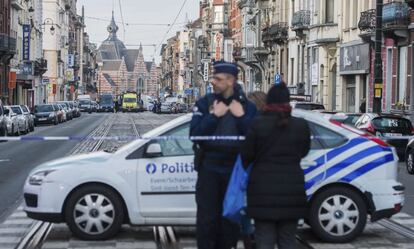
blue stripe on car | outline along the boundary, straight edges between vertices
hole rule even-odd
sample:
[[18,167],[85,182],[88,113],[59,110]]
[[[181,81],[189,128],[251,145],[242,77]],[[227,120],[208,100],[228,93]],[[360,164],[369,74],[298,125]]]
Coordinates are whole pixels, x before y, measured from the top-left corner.
[[359,177],[381,166],[394,160],[394,158],[393,154],[388,154],[385,156],[377,159],[368,163],[354,171],[343,177],[338,181],[342,182],[346,182],[349,183],[353,181]]
[[[340,147],[333,149],[327,153],[327,160],[329,161],[343,153],[346,152],[353,147],[365,142],[368,142],[369,140],[365,138],[360,137],[351,140],[347,143],[343,145]],[[324,159],[325,155],[322,155],[322,156],[316,159],[315,161],[317,164],[317,166],[309,168],[304,170],[304,175],[308,174],[321,167],[324,163]]]
[[363,159],[368,156],[373,154],[385,151],[387,151],[386,148],[379,146],[374,146],[369,148],[352,155],[344,160],[334,165],[325,171],[322,172],[305,183],[305,189],[308,190],[316,184],[324,179],[324,178],[327,179],[340,171],[345,169],[358,161]]

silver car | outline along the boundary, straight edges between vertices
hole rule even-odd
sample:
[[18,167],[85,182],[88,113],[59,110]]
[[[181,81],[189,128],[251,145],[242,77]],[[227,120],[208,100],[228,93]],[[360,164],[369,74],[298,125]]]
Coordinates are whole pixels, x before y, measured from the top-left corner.
[[31,132],[33,132],[35,128],[35,119],[34,115],[32,115],[29,108],[27,107],[29,106],[24,105],[20,105],[23,111],[24,116],[25,115],[29,122],[29,128]]
[[10,107],[6,106],[5,105],[5,109],[8,110],[8,114],[5,115],[5,119],[7,128],[7,134],[10,136],[17,135],[15,136],[20,136],[19,119],[20,119],[17,114],[18,113],[14,113],[12,109]]
[[17,114],[18,119],[18,123],[19,129],[21,133],[28,134],[30,131],[29,123],[29,119],[24,115],[21,106],[17,105],[12,105],[14,106],[9,106],[13,112]]

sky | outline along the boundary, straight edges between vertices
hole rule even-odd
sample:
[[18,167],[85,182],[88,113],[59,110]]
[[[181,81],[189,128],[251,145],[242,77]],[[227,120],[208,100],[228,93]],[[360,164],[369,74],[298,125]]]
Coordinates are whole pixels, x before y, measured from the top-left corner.
[[[110,21],[112,9],[115,11],[115,19],[119,27],[118,38],[124,41],[125,45],[129,48],[138,48],[139,43],[143,43],[144,56],[146,60],[151,61],[154,55],[157,62],[160,60],[159,53],[160,50],[159,45],[169,28],[166,24],[171,24],[178,13],[182,5],[185,0],[78,0],[77,8],[80,15],[82,6],[85,6],[85,14],[86,32],[88,32],[91,41],[98,44],[107,38],[108,34],[106,29]],[[175,35],[176,31],[182,30],[187,20],[193,21],[198,18],[199,10],[199,0],[187,0],[185,5],[177,21],[177,25],[173,27],[164,41]],[[126,31],[124,35],[121,14],[121,8]],[[156,55],[153,43],[158,49]],[[157,24],[155,25],[146,25],[148,24]],[[106,19],[104,20],[96,20],[98,19]]]

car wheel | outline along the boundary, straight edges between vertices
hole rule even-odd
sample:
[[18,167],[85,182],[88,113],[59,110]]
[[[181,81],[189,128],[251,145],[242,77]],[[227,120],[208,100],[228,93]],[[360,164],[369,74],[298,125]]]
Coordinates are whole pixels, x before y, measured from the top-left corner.
[[17,130],[15,134],[16,136],[20,136],[21,134],[19,126],[17,126]]
[[55,117],[54,125],[58,125],[59,124],[59,120],[56,118]]
[[411,150],[407,152],[406,159],[406,164],[407,172],[412,175],[414,175],[414,151]]
[[88,240],[105,240],[111,238],[116,235],[121,227],[124,220],[124,212],[123,203],[119,195],[110,188],[100,185],[88,185],[77,190],[69,197],[65,209],[65,219],[70,229],[74,235],[81,239]]
[[35,128],[34,124],[30,126],[30,132],[34,132]]
[[318,237],[324,241],[334,243],[343,243],[350,242],[362,233],[365,227],[367,219],[367,206],[360,194],[347,188],[336,187],[324,191],[316,196],[311,205],[309,222],[313,231]]

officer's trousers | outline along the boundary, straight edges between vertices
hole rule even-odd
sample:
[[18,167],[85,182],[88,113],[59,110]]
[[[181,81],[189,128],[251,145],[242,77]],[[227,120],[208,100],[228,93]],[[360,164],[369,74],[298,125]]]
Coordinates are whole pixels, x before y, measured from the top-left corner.
[[198,249],[225,249],[236,248],[240,230],[239,226],[222,217],[223,202],[228,183],[230,179],[230,174],[224,174],[218,173],[204,169],[200,169],[198,173],[198,179],[196,187],[197,217],[197,241]]

